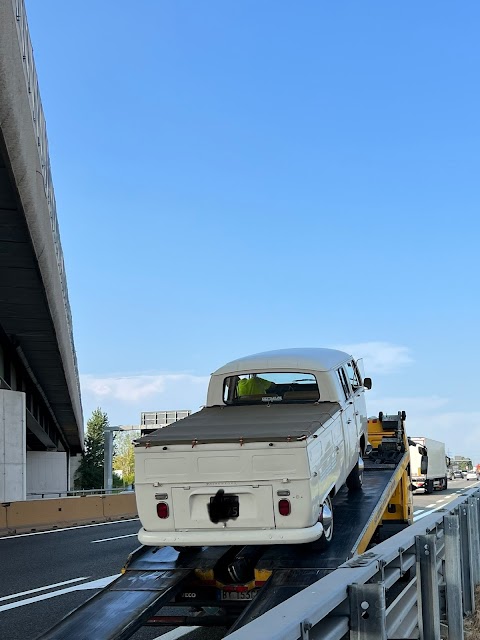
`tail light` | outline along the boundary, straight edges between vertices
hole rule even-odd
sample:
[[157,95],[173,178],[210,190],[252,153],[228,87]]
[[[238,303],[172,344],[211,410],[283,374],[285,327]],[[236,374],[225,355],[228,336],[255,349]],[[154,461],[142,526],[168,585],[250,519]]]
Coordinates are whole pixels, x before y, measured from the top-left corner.
[[290,515],[291,511],[291,505],[289,500],[285,499],[281,499],[278,503],[278,508],[280,515],[285,516],[286,516]]
[[157,505],[156,510],[157,508],[157,514],[160,519],[167,519],[169,516],[169,507],[167,503],[163,502],[158,502]]

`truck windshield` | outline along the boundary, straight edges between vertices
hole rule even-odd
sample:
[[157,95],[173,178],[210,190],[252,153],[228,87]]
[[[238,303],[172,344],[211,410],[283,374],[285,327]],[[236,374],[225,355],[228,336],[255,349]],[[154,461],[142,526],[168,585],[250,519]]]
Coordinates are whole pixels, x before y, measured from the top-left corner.
[[294,403],[311,403],[319,401],[320,397],[318,385],[314,375],[304,373],[267,372],[263,373],[249,373],[231,376],[227,377],[224,382],[224,402],[229,405],[273,403],[277,404]]

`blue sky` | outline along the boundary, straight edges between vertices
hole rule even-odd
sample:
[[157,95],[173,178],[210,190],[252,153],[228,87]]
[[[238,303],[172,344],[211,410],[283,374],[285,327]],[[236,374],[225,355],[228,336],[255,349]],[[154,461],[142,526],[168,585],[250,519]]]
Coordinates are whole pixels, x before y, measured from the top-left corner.
[[27,0],[27,11],[49,135],[50,152],[82,384],[85,419],[97,405],[107,412],[112,424],[138,424],[140,410],[196,409],[203,403],[209,373],[231,359],[264,350],[300,346],[348,346],[375,381],[367,399],[370,414],[407,410],[409,433],[445,440],[452,453],[480,458],[480,414],[475,370],[479,359],[478,285],[480,104],[478,24],[480,3],[425,0],[422,4],[374,1],[310,2],[104,0],[100,1]]

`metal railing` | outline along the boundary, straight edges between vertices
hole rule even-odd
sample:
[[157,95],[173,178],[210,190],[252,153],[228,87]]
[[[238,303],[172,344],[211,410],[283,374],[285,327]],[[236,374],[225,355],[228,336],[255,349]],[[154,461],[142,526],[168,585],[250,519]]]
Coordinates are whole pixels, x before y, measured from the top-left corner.
[[444,509],[426,517],[368,551],[344,563],[335,571],[230,635],[231,640],[250,640],[255,637],[276,640],[344,640],[379,640],[417,638],[436,640],[447,636],[451,640],[463,640],[463,617],[475,611],[474,586],[480,583],[480,491],[473,489],[464,493]]
[[74,497],[81,497],[97,495],[110,495],[128,492],[133,494],[134,490],[126,487],[118,487],[111,489],[100,489],[84,490],[62,491],[34,492],[26,493],[27,499],[46,499],[51,498]]
[[48,141],[46,129],[46,122],[40,96],[39,84],[34,61],[33,50],[29,32],[24,0],[11,0],[15,12],[17,28],[17,33],[19,41],[34,131],[36,138],[45,194],[48,206],[58,268],[63,296],[64,305],[77,380],[77,386],[80,394],[80,388],[77,359],[74,345],[72,315],[69,300],[65,269],[63,252],[61,244],[49,154]]

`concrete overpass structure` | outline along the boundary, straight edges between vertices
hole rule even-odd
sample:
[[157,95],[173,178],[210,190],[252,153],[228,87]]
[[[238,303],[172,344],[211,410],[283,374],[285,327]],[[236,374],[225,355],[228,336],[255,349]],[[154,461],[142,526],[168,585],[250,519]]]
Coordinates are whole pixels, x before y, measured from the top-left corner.
[[83,444],[83,422],[78,373],[72,330],[72,323],[50,166],[45,122],[23,0],[0,0],[0,503],[24,499],[27,492],[37,489],[67,490],[71,457],[81,452]]

